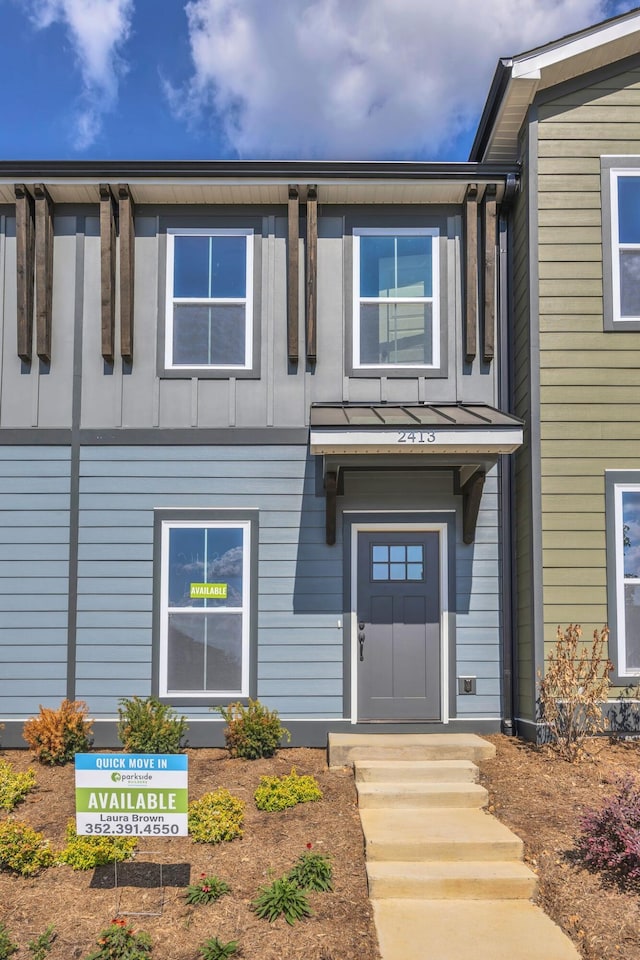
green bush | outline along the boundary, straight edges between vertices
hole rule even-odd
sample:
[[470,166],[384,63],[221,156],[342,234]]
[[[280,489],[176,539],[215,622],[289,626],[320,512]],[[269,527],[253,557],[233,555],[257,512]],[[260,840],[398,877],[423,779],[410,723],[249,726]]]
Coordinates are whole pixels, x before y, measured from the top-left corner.
[[41,869],[50,865],[53,861],[53,856],[43,835],[37,832],[24,822],[8,818],[0,823],[0,869],[12,871],[23,876],[30,876],[36,874]]
[[227,789],[221,788],[189,803],[188,822],[189,834],[194,842],[218,843],[224,841],[229,841],[242,836],[242,828],[245,805],[243,801],[232,795]]
[[23,773],[14,772],[13,767],[8,761],[0,760],[0,809],[11,811],[30,792],[36,787],[36,780],[34,772],[30,770]]
[[0,923],[0,960],[6,960],[18,951],[18,945],[11,938],[4,923]]
[[324,892],[332,891],[332,868],[328,858],[320,854],[307,851],[300,856],[286,877],[302,889]]
[[195,884],[189,885],[186,892],[186,902],[191,905],[206,904],[213,902],[225,894],[229,893],[230,889],[227,883],[212,875],[201,874],[200,880]]
[[281,724],[277,711],[268,709],[258,701],[249,699],[247,706],[240,702],[231,703],[227,708],[221,707],[212,708],[221,714],[227,724],[224,733],[226,744],[231,756],[250,760],[273,756],[279,746],[284,735],[290,743],[291,735]]
[[40,707],[39,715],[26,721],[23,730],[23,736],[41,763],[53,765],[64,764],[74,759],[76,753],[87,751],[91,745],[91,722],[87,720],[87,705],[82,701],[71,701],[65,699],[58,710]]
[[78,835],[76,829],[74,821],[70,820],[67,825],[66,832],[66,847],[57,855],[57,861],[68,865],[74,870],[87,870],[116,861],[121,862],[132,858],[137,845],[137,839],[133,837],[92,836]]
[[146,960],[151,953],[152,947],[149,935],[145,932],[135,932],[124,920],[116,919],[106,929],[102,930],[97,942],[99,949],[87,956],[84,960]]
[[172,708],[153,697],[144,698],[134,697],[130,699],[120,699],[118,711],[119,715],[118,735],[126,751],[133,753],[177,753],[181,751],[187,727],[186,717],[178,715]]
[[276,811],[295,806],[300,803],[315,801],[322,799],[322,793],[317,782],[313,776],[307,775],[298,776],[293,767],[291,773],[281,777],[273,777],[265,776],[261,777],[260,784],[253,795],[259,810]]
[[200,951],[201,960],[226,960],[238,952],[238,941],[232,941],[224,943],[214,936],[210,938],[201,946]]
[[32,940],[28,942],[28,947],[33,960],[46,960],[46,956],[50,951],[56,938],[55,929],[53,925],[49,925],[44,932]]
[[303,891],[292,881],[285,877],[275,880],[272,884],[261,888],[257,897],[252,903],[253,909],[258,917],[268,919],[271,923],[282,914],[288,924],[292,925],[298,920],[311,915],[311,909],[307,898]]

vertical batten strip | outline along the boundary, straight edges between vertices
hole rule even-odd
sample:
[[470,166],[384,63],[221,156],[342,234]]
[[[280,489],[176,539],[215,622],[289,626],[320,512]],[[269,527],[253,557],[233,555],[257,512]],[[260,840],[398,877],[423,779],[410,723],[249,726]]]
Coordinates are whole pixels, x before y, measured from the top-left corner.
[[308,363],[315,363],[317,359],[317,243],[318,235],[317,212],[317,186],[309,186],[307,192],[307,235],[306,268],[306,354]]
[[29,362],[32,357],[34,291],[35,231],[35,207],[33,198],[24,184],[16,184],[14,189],[16,201],[16,241],[17,281],[17,354],[24,362]]
[[34,184],[35,202],[35,264],[36,286],[36,345],[38,358],[46,362],[51,361],[52,322],[53,253],[53,202],[44,184]]
[[116,264],[116,212],[114,198],[109,184],[100,184],[100,227],[101,249],[101,351],[103,358],[109,362],[113,362],[115,353],[115,300]]
[[297,363],[299,359],[299,209],[299,192],[297,186],[290,186],[288,196],[288,259],[287,282],[287,332],[288,358],[291,363]]
[[478,284],[478,249],[477,188],[476,184],[470,184],[467,189],[464,202],[465,220],[465,359],[468,363],[476,357],[477,349]]
[[128,361],[133,361],[134,313],[134,281],[135,261],[134,256],[135,240],[134,205],[128,185],[121,183],[118,187],[119,223],[120,233],[120,303],[121,357]]
[[483,361],[490,362],[495,355],[496,278],[497,212],[496,185],[489,185],[486,190],[483,203],[484,241],[484,298],[483,321]]

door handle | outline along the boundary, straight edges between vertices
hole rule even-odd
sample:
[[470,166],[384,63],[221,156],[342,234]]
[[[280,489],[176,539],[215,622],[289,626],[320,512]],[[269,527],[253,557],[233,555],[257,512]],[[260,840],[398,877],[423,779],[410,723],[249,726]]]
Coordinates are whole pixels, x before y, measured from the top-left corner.
[[361,662],[364,660],[364,644],[365,638],[364,627],[364,623],[359,623],[358,626],[359,658]]

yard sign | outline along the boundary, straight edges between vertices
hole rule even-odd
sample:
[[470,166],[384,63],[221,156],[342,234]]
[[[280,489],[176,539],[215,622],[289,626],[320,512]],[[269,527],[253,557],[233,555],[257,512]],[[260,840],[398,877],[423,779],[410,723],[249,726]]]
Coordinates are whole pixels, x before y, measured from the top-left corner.
[[188,800],[188,758],[186,754],[75,754],[76,828],[78,835],[151,836],[184,836],[188,834],[187,818]]

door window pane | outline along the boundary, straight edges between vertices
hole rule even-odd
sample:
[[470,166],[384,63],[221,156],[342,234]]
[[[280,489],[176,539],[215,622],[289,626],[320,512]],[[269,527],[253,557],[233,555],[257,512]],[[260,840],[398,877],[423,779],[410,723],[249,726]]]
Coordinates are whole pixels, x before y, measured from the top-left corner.
[[391,545],[373,545],[371,556],[371,581],[420,581],[424,579],[424,549],[422,544],[402,545],[395,544]]

